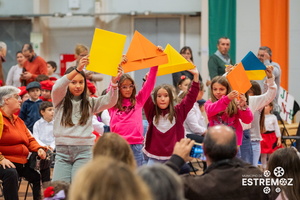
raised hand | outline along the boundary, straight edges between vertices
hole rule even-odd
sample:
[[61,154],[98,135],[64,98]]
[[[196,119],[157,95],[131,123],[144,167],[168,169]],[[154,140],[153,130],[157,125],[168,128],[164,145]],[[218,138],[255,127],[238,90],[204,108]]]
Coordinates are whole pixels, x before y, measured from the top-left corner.
[[271,66],[266,66],[266,68],[265,72],[268,78],[272,78],[273,76],[273,71],[274,67],[270,65]]
[[232,91],[227,95],[230,100],[234,100],[233,99],[238,97],[239,94],[238,91],[234,90]]
[[89,64],[89,55],[88,55],[86,56],[85,56],[81,58],[77,67],[78,72],[79,71],[82,71],[83,70],[85,66]]
[[117,76],[112,76],[111,80],[112,84],[117,84],[117,83],[122,75],[124,74],[123,68],[120,66],[118,68],[118,72]]

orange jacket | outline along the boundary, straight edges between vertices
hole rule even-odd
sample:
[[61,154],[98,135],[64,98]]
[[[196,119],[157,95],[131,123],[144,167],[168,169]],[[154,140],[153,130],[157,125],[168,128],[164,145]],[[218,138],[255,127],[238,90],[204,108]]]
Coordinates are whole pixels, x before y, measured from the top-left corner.
[[25,124],[22,119],[15,115],[13,115],[12,123],[8,116],[4,113],[2,109],[0,109],[1,114],[2,113],[3,117],[3,121],[4,125],[1,139],[0,140],[0,152],[4,157],[12,162],[23,164],[27,163],[27,159],[29,152],[37,152],[39,148],[41,148],[45,149],[44,147],[40,146],[28,130]]

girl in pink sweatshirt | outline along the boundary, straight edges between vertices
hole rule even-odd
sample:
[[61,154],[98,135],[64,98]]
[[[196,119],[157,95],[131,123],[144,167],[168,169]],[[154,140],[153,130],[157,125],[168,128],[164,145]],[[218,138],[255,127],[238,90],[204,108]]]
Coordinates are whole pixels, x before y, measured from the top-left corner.
[[[236,132],[237,138],[237,143],[239,147],[242,143],[243,130],[239,119],[244,123],[248,124],[252,122],[253,118],[253,114],[248,107],[246,100],[245,94],[238,95],[240,94],[235,90],[231,91],[229,84],[225,76],[218,76],[212,79],[211,86],[211,97],[205,104],[205,108],[209,122],[209,126],[214,126],[220,124],[224,124],[229,126],[233,128]],[[235,99],[239,96],[239,100]]]

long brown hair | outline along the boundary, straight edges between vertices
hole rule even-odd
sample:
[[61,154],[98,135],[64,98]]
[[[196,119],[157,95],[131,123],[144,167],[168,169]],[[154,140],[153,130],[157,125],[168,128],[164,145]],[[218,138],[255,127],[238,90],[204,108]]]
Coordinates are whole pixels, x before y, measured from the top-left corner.
[[168,108],[169,110],[169,114],[168,118],[171,123],[172,123],[173,119],[176,115],[175,110],[174,100],[173,91],[173,86],[167,84],[163,84],[158,86],[154,89],[153,95],[153,99],[155,106],[155,123],[158,124],[159,119],[162,113],[162,110],[158,107],[157,102],[157,96],[158,90],[163,89],[165,89],[167,91],[169,98],[169,104]]
[[94,159],[99,156],[106,156],[111,157],[119,161],[121,161],[127,164],[134,170],[135,170],[136,166],[136,161],[135,161],[133,153],[127,141],[119,135],[116,133],[108,132],[101,136],[94,146],[93,151],[93,155]]
[[122,111],[126,110],[125,109],[124,107],[123,109],[122,103],[124,98],[123,97],[121,93],[121,89],[120,87],[122,83],[126,80],[127,80],[131,81],[134,86],[134,88],[130,97],[131,106],[134,107],[136,104],[136,90],[135,83],[132,77],[128,74],[123,74],[120,79],[118,85],[119,87],[118,100],[115,106],[118,109]]
[[[75,125],[72,120],[72,118],[73,112],[72,114],[73,106],[72,101],[71,101],[74,97],[74,95],[68,89],[63,101],[62,102],[63,109],[63,113],[61,121],[61,125],[64,126],[73,126]],[[82,70],[80,73],[84,78],[84,88],[83,92],[80,96],[81,100],[80,106],[80,110],[81,116],[79,121],[79,125],[85,125],[87,121],[90,116],[89,111],[91,106],[88,99],[87,90],[86,77],[84,72]],[[68,74],[75,69],[74,67],[70,67],[65,73],[66,74]]]
[[[213,78],[210,86],[211,94],[211,101],[214,102],[218,101],[218,99],[214,96],[213,91],[213,85],[216,83],[218,83],[223,86],[226,87],[226,95],[228,95],[232,90],[230,86],[228,81],[225,76],[217,76]],[[231,101],[227,107],[225,111],[230,117],[238,112],[237,106],[234,100],[231,100]]]
[[[297,155],[297,150],[293,148],[281,148],[276,150],[273,154],[272,153],[268,162],[268,170],[271,172],[274,172],[274,169],[278,167],[282,167],[284,169],[284,173],[282,177],[280,178],[286,178],[284,179],[292,178],[293,180],[293,185],[279,185],[288,199],[300,199],[300,189],[299,191],[300,185],[300,162],[299,151]],[[273,173],[270,175],[274,177],[272,178],[278,178],[273,175]]]
[[[248,90],[247,94],[250,90],[252,91],[254,96],[261,95],[262,93],[260,85],[256,81],[250,80],[250,81],[252,85],[252,87]],[[260,132],[263,133],[265,132],[265,127],[264,123],[265,119],[264,108],[260,111],[260,119],[259,123],[260,127]]]

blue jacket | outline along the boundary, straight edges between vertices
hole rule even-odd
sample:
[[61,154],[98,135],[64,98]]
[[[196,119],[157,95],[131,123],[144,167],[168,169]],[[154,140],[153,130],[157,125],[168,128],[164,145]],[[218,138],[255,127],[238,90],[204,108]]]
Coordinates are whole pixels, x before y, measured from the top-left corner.
[[39,111],[40,104],[42,103],[42,99],[41,101],[40,99],[34,102],[29,99],[24,102],[23,103],[20,111],[19,116],[25,123],[27,127],[31,132],[32,134],[33,130],[33,126],[35,122],[41,118]]

